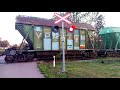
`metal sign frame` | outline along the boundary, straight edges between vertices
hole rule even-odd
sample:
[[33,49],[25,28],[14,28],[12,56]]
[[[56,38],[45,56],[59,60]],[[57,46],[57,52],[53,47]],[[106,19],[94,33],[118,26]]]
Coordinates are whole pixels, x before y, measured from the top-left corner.
[[58,14],[59,13],[55,13],[53,14],[61,19],[58,19],[58,20],[54,22],[56,24],[62,21],[62,61],[63,65],[62,68],[62,72],[65,72],[65,53],[64,44],[65,40],[64,31],[64,21],[69,24],[71,24],[71,22],[65,18],[67,18],[71,16],[71,14],[70,13],[64,16],[63,17]]
[[59,18],[56,22],[55,20],[55,24],[60,23],[58,22],[64,21],[68,23],[69,24],[70,24],[72,23],[68,20],[66,19],[72,15],[70,13],[66,15],[63,17],[61,16],[57,13],[54,14],[54,15],[60,18],[60,20]]

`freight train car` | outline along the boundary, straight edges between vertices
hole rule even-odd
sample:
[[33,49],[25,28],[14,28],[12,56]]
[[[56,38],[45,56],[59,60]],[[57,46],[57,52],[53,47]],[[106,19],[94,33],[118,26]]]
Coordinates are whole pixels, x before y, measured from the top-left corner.
[[[23,37],[23,41],[24,39],[28,42],[29,46],[29,49],[26,50],[21,48],[21,47],[18,49],[10,49],[8,55],[6,55],[5,60],[7,63],[11,63],[21,61],[31,61],[35,58],[42,60],[53,59],[54,54],[57,57],[55,58],[61,59],[62,53],[62,32],[62,28],[61,23],[57,24],[58,25],[54,24],[54,20],[48,19],[39,18],[35,17],[23,16],[17,16],[16,18],[15,29],[19,31],[19,32]],[[95,30],[96,29],[92,26],[88,24],[84,23],[72,23],[73,26],[74,24],[76,28],[75,29],[73,32],[69,32],[68,30],[70,27],[70,25],[66,23],[65,23],[64,27],[65,41],[65,58],[68,59],[92,58],[96,56],[96,55],[94,52],[93,46],[92,35]],[[54,26],[58,26],[59,27],[59,31],[57,32],[53,32],[51,28]]]
[[118,56],[119,58],[120,54],[120,27],[103,27],[105,28],[101,28],[99,34],[100,35],[102,40],[101,44],[99,48],[101,51],[102,53],[103,51],[104,55],[109,56]]

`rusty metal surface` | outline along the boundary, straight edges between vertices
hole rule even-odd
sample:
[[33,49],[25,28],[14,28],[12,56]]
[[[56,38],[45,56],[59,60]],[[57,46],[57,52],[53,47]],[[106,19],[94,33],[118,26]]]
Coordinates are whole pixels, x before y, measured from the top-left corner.
[[[43,74],[41,74],[41,73],[37,67],[37,66],[36,62],[25,62],[27,63],[22,62],[20,63],[16,63],[8,64],[2,63],[4,64],[0,64],[0,78],[44,78]],[[4,57],[0,57],[0,61],[2,62]]]

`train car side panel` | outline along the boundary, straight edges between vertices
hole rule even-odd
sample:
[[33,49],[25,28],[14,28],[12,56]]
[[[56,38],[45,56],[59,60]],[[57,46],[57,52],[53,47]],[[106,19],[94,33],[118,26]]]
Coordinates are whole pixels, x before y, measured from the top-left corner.
[[59,37],[60,33],[59,35],[60,32],[54,33],[53,31],[52,33],[52,50],[59,50],[60,48],[59,44],[60,36]]
[[73,50],[73,32],[69,32],[67,29],[67,36],[68,34],[67,39],[67,50]]
[[51,28],[49,27],[45,27],[46,26],[44,26],[43,30],[44,28],[43,35],[44,33],[43,38],[43,44],[44,42],[43,46],[44,50],[51,50]]
[[31,25],[23,25],[24,27],[23,31],[24,29],[23,33],[24,32],[27,37],[28,32],[29,34],[27,38],[31,39],[29,40],[32,41],[33,44],[33,26]]
[[43,27],[41,26],[34,26],[34,50],[43,50]]
[[85,49],[85,30],[80,30],[80,49]]
[[80,37],[79,39],[80,35],[80,30],[74,30],[74,50],[79,50],[80,48],[79,49],[80,43],[79,44],[80,41]]

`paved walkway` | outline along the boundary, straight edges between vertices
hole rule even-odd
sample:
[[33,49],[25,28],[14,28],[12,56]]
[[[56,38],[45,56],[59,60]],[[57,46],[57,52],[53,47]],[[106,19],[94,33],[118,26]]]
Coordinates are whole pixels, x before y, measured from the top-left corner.
[[5,61],[4,63],[2,59],[5,57],[0,57],[0,61],[4,64],[0,64],[0,78],[44,78],[43,74],[41,74],[41,73],[37,67],[37,66],[36,62],[30,62],[22,63],[24,62],[20,63],[15,63],[9,64],[5,64]]
[[4,58],[6,57],[4,56],[0,56],[0,64],[5,64]]

